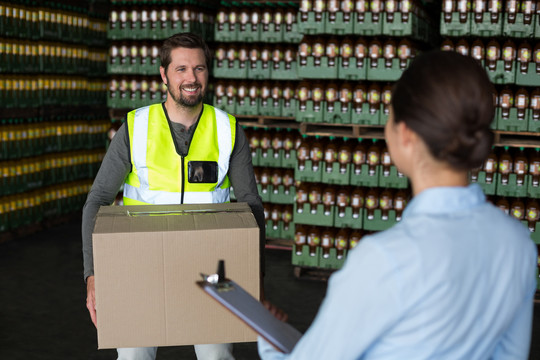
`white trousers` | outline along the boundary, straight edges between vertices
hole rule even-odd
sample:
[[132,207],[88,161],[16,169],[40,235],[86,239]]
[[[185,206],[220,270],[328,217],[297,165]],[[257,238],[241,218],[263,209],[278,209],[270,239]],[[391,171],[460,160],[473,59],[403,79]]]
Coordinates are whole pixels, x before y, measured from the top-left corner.
[[[194,345],[196,355],[198,360],[235,360],[232,354],[233,344],[203,344],[203,345]],[[118,360],[155,360],[157,351],[157,347],[141,347],[137,348],[117,348]]]

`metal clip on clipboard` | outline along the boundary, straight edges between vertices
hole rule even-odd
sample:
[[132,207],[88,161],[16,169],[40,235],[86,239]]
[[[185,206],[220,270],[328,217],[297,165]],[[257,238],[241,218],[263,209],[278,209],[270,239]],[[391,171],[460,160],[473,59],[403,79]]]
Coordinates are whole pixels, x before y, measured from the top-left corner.
[[216,287],[219,292],[232,290],[233,285],[230,280],[225,277],[225,267],[224,260],[219,260],[218,265],[217,272],[216,274],[208,275],[201,273],[203,281]]

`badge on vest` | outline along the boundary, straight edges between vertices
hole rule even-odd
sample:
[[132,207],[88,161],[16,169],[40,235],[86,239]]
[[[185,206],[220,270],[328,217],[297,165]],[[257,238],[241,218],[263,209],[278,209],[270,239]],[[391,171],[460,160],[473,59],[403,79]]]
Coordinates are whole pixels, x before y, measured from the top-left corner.
[[188,161],[188,183],[217,183],[218,179],[218,163],[213,161]]

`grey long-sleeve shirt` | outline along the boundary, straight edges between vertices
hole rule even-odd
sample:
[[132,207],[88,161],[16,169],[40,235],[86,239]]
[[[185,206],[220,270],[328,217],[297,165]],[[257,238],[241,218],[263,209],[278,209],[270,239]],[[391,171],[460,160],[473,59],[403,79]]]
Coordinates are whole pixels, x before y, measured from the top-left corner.
[[[124,123],[113,138],[89,193],[83,209],[82,224],[82,239],[84,270],[84,279],[94,274],[93,261],[92,234],[94,228],[96,216],[100,206],[111,205],[116,197],[126,177],[131,171],[129,140],[126,124]],[[248,141],[241,127],[237,121],[235,142],[230,161],[228,175],[236,197],[239,202],[246,202],[250,205],[260,230],[260,242],[261,268],[264,273],[264,259],[265,229],[264,212],[262,202],[257,190]],[[188,153],[191,140],[199,122],[187,129],[181,124],[169,121],[178,154],[183,155]]]

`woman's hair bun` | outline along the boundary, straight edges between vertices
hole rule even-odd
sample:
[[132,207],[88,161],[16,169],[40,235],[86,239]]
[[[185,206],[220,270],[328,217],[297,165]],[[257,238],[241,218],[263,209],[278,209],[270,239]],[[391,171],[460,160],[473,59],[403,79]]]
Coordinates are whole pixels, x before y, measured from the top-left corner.
[[392,98],[392,103],[395,123],[404,122],[424,140],[433,156],[457,169],[472,169],[482,164],[489,154],[494,138],[490,126],[494,118],[493,87],[483,67],[475,59],[453,52],[431,51],[420,55],[415,59],[396,84]]

